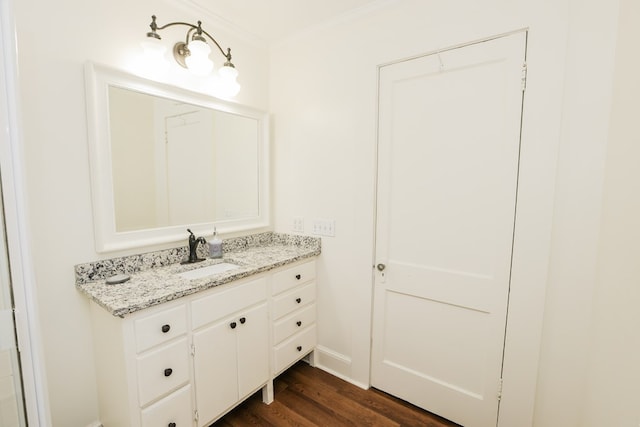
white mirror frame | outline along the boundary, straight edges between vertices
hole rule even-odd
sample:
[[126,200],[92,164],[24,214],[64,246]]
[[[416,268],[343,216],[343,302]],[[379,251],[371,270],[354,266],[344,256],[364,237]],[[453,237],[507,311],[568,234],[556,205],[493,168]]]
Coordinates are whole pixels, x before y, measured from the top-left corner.
[[[181,241],[189,238],[186,228],[190,228],[197,236],[207,236],[213,234],[214,224],[219,234],[266,230],[270,228],[269,207],[269,170],[268,113],[255,109],[175,87],[155,82],[104,66],[89,62],[85,66],[85,80],[86,88],[90,170],[96,252],[107,252],[150,245]],[[112,168],[109,117],[109,89],[112,85],[122,88],[251,118],[258,121],[259,190],[258,216],[246,219],[180,225],[124,232],[117,232],[115,219]]]

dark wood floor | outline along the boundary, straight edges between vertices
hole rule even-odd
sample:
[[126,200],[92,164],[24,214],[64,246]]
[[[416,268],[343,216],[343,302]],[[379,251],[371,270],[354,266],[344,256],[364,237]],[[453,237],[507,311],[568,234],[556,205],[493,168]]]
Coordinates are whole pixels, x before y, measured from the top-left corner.
[[210,427],[267,426],[310,426],[328,427],[349,426],[390,426],[452,427],[457,425],[375,389],[364,390],[303,362],[299,362],[277,378],[274,384],[275,400],[271,405],[262,404],[261,393],[257,393],[224,417]]

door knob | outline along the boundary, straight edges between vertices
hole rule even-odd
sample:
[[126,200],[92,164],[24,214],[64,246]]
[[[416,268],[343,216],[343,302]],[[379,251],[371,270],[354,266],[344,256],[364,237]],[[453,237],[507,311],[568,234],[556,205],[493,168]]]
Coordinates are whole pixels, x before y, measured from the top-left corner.
[[385,264],[380,263],[378,264],[377,264],[376,268],[380,271],[381,271],[385,270],[386,266]]

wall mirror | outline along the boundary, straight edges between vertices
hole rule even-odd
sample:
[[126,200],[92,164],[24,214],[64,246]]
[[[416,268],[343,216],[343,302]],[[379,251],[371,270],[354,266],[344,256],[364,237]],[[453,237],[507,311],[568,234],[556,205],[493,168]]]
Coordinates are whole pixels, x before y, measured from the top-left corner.
[[268,122],[266,113],[219,99],[158,83],[89,62],[85,68],[87,99],[92,197],[96,246],[98,253],[187,239],[187,227],[199,235],[212,235],[214,224],[220,234],[261,229],[269,227],[268,206]]

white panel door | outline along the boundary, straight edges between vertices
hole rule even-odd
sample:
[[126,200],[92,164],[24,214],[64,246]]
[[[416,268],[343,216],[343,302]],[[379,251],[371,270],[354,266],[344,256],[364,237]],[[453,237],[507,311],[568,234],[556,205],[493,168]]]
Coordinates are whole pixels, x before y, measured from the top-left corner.
[[467,427],[496,426],[509,289],[512,244],[514,232],[523,89],[522,76],[526,33],[519,33],[381,67],[379,88],[379,141],[376,262],[384,270],[376,269],[372,354],[372,382],[374,386]]

